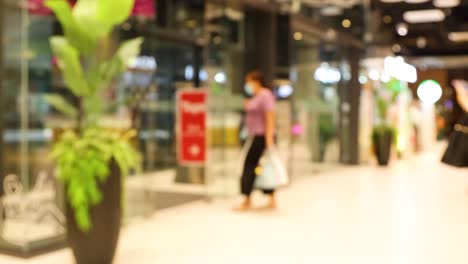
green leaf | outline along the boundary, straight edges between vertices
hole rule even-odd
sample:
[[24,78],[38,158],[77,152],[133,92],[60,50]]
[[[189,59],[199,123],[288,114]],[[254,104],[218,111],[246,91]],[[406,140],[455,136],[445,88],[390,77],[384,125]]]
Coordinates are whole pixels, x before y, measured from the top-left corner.
[[100,165],[96,167],[96,171],[97,177],[100,182],[104,182],[108,177],[110,173],[109,167],[107,165],[103,164],[98,164]]
[[105,105],[106,103],[102,101],[102,97],[98,94],[94,94],[88,96],[84,98],[83,103],[84,111],[87,113],[86,120],[88,126],[93,126],[97,124],[104,111]]
[[385,100],[381,98],[377,98],[377,105],[378,115],[381,120],[382,121],[386,119],[386,115],[389,105]]
[[63,97],[59,95],[53,94],[43,95],[44,100],[50,104],[56,109],[71,118],[76,118],[78,114],[78,110],[73,106]]
[[75,214],[75,219],[79,228],[83,231],[85,232],[89,232],[91,230],[92,226],[90,217],[89,212],[89,207],[87,206],[81,206],[77,208],[76,207],[74,212]]
[[[77,27],[81,30],[86,31],[92,38],[97,39],[108,35],[112,29],[114,25],[110,22],[109,18],[98,16],[98,5],[103,0],[79,0],[73,10],[73,16],[76,22]],[[121,11],[114,6],[108,11],[112,11],[114,13],[120,13]]]
[[97,39],[93,38],[92,34],[89,33],[87,28],[82,29],[78,26],[76,21],[73,15],[73,12],[71,7],[67,0],[46,0],[45,5],[53,11],[63,28],[66,36],[71,45],[81,52],[85,54],[90,54],[96,47]]
[[138,56],[140,52],[142,43],[143,43],[143,38],[139,37],[125,42],[121,45],[116,53],[111,60],[101,63],[100,69],[103,81],[108,82],[114,78],[115,76],[120,74],[126,70],[128,64]]
[[89,92],[89,88],[87,83],[84,78],[82,66],[81,67],[78,50],[69,44],[67,40],[63,37],[51,37],[50,41],[53,53],[58,57],[58,64],[63,74],[65,81],[69,88],[75,95],[79,96],[83,96]]
[[141,46],[144,40],[144,39],[140,37],[125,42],[121,45],[116,53],[111,60],[101,63],[100,69],[102,77],[105,83],[110,81],[116,76],[120,74],[127,69],[127,65],[138,56],[141,50]]
[[77,208],[84,204],[87,204],[87,201],[86,192],[83,185],[79,184],[78,181],[75,179],[70,182],[70,187],[68,190],[68,196],[73,207],[73,208]]
[[51,9],[55,14],[58,20],[65,30],[69,29],[74,26],[74,22],[72,14],[72,10],[70,4],[65,0],[49,0],[45,1],[45,6]]
[[144,40],[142,37],[139,37],[134,39],[126,41],[122,44],[117,52],[117,55],[122,63],[123,63],[125,68],[128,64],[128,63],[135,59],[139,54],[141,49],[141,46]]
[[101,191],[98,188],[96,181],[88,181],[87,184],[87,194],[89,195],[90,203],[91,205],[95,205],[99,204],[102,200],[102,195]]
[[[97,3],[97,15],[100,20],[105,21],[112,25],[117,25],[122,23],[126,21],[130,15],[134,4],[134,0],[98,0]],[[115,11],[118,10],[118,12]]]

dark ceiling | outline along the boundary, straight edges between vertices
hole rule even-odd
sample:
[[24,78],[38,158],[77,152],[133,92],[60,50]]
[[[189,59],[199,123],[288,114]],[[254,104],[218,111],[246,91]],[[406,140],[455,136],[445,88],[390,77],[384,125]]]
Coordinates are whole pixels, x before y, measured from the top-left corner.
[[[421,4],[412,4],[403,2],[397,3],[384,3],[379,0],[372,0],[372,9],[373,33],[373,42],[377,45],[393,45],[398,44],[397,50],[399,54],[410,56],[421,56],[464,55],[468,54],[468,42],[453,42],[448,37],[450,32],[459,32],[468,31],[468,0],[462,0],[460,5],[454,8],[440,9],[445,13],[446,17],[443,22],[414,24],[406,23],[408,26],[408,34],[404,36],[397,35],[396,26],[400,23],[404,22],[403,15],[406,11],[415,10],[423,10],[436,8],[431,1]],[[391,23],[389,18],[391,16]]]

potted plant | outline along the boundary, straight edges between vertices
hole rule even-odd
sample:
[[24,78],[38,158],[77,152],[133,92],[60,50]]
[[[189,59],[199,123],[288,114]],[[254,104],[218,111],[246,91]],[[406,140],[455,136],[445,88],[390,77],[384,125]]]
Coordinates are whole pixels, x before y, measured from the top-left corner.
[[394,128],[386,124],[382,124],[374,127],[372,133],[372,139],[374,152],[376,156],[379,166],[387,166],[389,163],[392,144],[394,143],[394,138],[395,132]]
[[377,105],[377,123],[374,127],[372,133],[372,139],[373,147],[379,166],[386,166],[389,164],[392,145],[396,142],[396,129],[388,122],[388,111],[391,105],[395,103],[398,95],[402,91],[403,87],[402,82],[394,78],[389,81],[389,82],[382,85],[381,88],[376,90],[375,94]]
[[135,133],[131,131],[123,132],[104,127],[101,121],[107,110],[114,108],[106,104],[103,96],[110,88],[113,79],[125,70],[129,62],[139,54],[143,38],[138,38],[125,42],[113,51],[109,45],[112,33],[115,27],[128,19],[134,4],[134,0],[78,0],[72,9],[67,0],[47,0],[46,4],[55,14],[63,29],[64,35],[50,38],[51,47],[68,90],[76,99],[76,104],[69,103],[66,98],[56,95],[48,95],[44,98],[58,110],[74,121],[74,127],[62,133],[52,147],[52,157],[57,165],[57,175],[65,187],[68,240],[77,264],[105,264],[112,263],[119,236],[122,213],[122,178],[128,174],[130,169],[138,166],[140,162],[139,155],[130,142]]
[[320,142],[320,146],[319,161],[322,162],[325,160],[325,156],[327,147],[330,142],[336,135],[335,127],[333,121],[333,116],[330,112],[325,114],[321,114],[319,117],[319,124]]

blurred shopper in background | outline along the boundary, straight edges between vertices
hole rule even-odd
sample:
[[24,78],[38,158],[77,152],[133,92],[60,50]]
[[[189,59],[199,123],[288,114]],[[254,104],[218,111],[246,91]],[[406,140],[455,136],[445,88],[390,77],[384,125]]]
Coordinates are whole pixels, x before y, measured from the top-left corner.
[[[245,211],[251,209],[251,195],[254,189],[256,176],[256,170],[259,165],[260,160],[265,151],[274,146],[275,128],[275,98],[271,90],[267,86],[264,76],[261,72],[254,71],[248,74],[245,81],[245,87],[246,93],[252,95],[252,98],[244,100],[244,106],[246,113],[245,123],[247,128],[248,134],[251,139],[251,145],[247,152],[244,164],[244,167],[241,178],[241,192],[244,197],[242,204],[234,209],[237,211]],[[264,194],[269,195],[269,204],[266,206],[271,209],[276,208],[275,189],[263,190]]]
[[453,132],[450,138],[449,145],[443,158],[442,161],[447,164],[458,167],[468,167],[468,82],[460,80],[456,80],[452,83],[456,90],[457,100],[458,104],[460,105],[464,112],[463,116],[456,124]]

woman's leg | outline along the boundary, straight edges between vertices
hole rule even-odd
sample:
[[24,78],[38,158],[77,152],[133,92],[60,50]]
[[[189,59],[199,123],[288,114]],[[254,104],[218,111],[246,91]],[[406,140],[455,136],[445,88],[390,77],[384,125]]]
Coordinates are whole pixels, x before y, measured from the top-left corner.
[[267,206],[267,208],[271,209],[275,209],[277,207],[276,198],[275,190],[274,189],[270,189],[268,190],[262,190],[264,194],[269,196],[269,202]]
[[254,187],[256,175],[255,171],[258,166],[260,160],[265,148],[265,138],[261,136],[256,136],[254,139],[252,144],[248,152],[244,165],[243,173],[241,179],[241,192],[245,198],[243,203],[239,209],[244,210],[249,209],[251,205],[250,197]]

